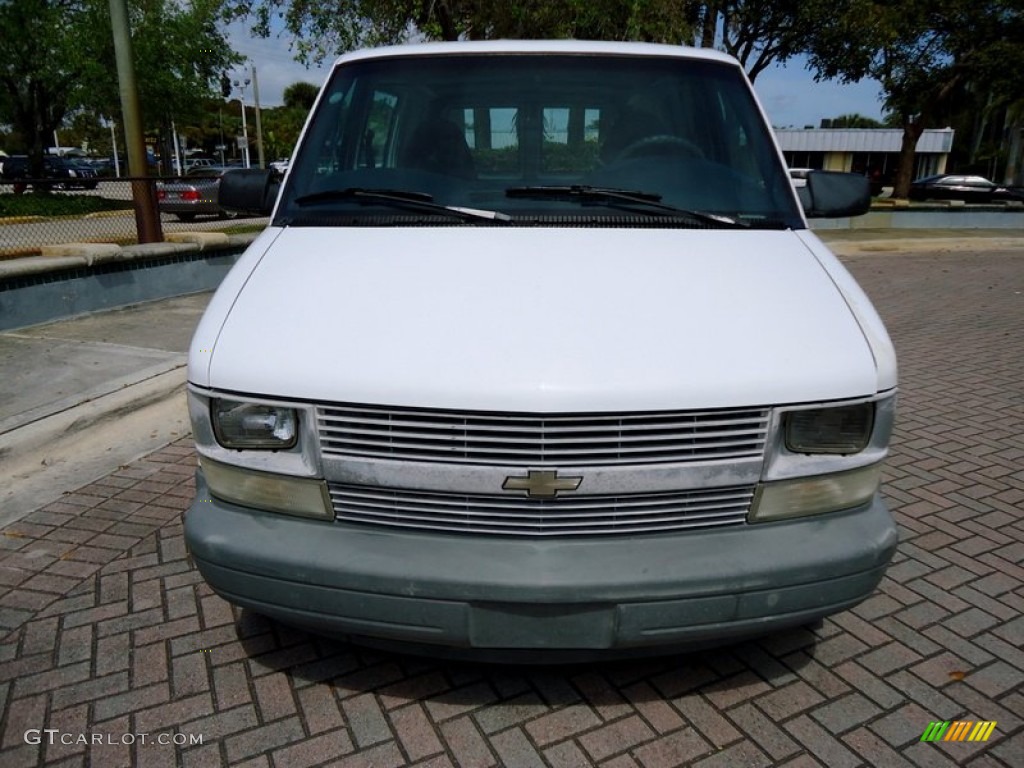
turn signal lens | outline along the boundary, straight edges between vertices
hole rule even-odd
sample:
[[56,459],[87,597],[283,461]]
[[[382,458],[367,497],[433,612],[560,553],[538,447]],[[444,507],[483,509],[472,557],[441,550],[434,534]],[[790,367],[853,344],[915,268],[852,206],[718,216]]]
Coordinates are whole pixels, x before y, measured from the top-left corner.
[[326,483],[322,480],[255,471],[227,465],[201,456],[200,465],[211,494],[234,504],[286,514],[325,520],[333,519],[334,515]]
[[748,519],[753,523],[827,513],[855,507],[868,503],[874,496],[879,486],[881,464],[872,465],[849,471],[807,477],[798,479],[764,483],[758,487]]

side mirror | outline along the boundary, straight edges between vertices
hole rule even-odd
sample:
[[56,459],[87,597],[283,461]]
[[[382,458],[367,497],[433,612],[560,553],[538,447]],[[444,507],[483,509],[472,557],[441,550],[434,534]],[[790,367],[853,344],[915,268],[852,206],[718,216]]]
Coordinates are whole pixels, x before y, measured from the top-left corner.
[[859,174],[813,170],[805,173],[806,185],[797,190],[807,218],[836,218],[863,215],[869,211],[871,200],[869,178]]
[[221,179],[219,189],[219,203],[223,208],[233,211],[264,215],[269,215],[275,205],[280,185],[279,177],[273,170],[255,169],[238,169],[226,172]]

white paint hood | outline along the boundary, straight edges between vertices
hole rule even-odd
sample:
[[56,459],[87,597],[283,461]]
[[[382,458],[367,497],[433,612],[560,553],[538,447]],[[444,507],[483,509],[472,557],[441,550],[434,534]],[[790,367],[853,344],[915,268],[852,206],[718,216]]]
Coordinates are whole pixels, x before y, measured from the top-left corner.
[[[248,253],[235,269],[250,274],[229,276],[192,340],[190,381],[219,390],[286,398],[402,406],[533,412],[626,411],[772,405],[865,396],[895,385],[891,345],[884,333],[866,335],[829,271],[843,268],[819,255],[793,231],[479,227],[456,226],[436,228],[290,228],[265,234],[257,247],[266,254]],[[894,379],[879,376],[879,355]]]

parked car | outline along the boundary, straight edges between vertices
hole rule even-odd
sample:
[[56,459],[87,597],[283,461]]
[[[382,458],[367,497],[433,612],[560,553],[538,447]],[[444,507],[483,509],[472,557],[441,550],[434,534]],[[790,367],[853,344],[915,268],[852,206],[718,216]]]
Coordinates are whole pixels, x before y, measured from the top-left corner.
[[181,221],[188,222],[200,215],[208,215],[229,218],[234,216],[219,205],[219,189],[222,177],[230,169],[220,166],[201,166],[188,171],[180,181],[157,182],[157,191],[158,207],[161,212],[173,214]]
[[90,159],[78,157],[65,157],[63,159],[68,171],[74,173],[74,178],[83,179],[89,180],[82,183],[82,188],[87,189],[95,189],[98,185],[99,171]]
[[[47,155],[43,156],[43,176],[32,184],[37,188],[50,189],[95,189],[98,184],[96,170],[75,158]],[[29,158],[24,155],[13,155],[5,158],[1,172],[4,180],[29,180]]]
[[1024,194],[1021,190],[1003,187],[981,176],[956,174],[942,174],[921,178],[911,183],[909,196],[911,200],[959,200],[972,203],[988,203],[994,200],[1024,200]]
[[96,173],[98,177],[113,177],[115,166],[112,157],[92,157],[83,161],[92,168]]
[[1024,186],[1000,186],[993,192],[993,200],[999,201],[1016,202],[1024,202]]
[[189,552],[211,589],[235,604],[311,630],[435,652],[511,659],[567,652],[578,657],[711,644],[815,621],[871,597],[897,547],[897,529],[878,488],[894,417],[897,371],[894,349],[868,297],[807,224],[807,218],[862,215],[871,203],[864,175],[808,171],[802,208],[771,129],[739,62],[716,51],[631,43],[509,41],[406,45],[343,55],[328,78],[277,193],[273,170],[244,170],[222,177],[221,203],[274,216],[222,282],[191,339],[188,368],[189,408],[200,466],[184,532]]

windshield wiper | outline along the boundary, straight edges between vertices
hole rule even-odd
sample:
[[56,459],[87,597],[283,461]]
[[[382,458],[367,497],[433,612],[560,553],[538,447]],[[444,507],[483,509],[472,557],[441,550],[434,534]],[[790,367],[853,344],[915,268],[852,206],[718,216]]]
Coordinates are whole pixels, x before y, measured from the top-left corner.
[[739,228],[749,228],[748,224],[732,217],[708,212],[681,208],[660,202],[662,198],[660,194],[635,190],[591,186],[587,185],[545,185],[535,186],[509,187],[505,190],[506,196],[516,198],[543,197],[562,197],[584,201],[620,201],[648,207],[668,215],[681,215],[721,226]]
[[325,190],[301,196],[292,201],[297,205],[302,206],[325,202],[351,200],[369,203],[382,203],[400,207],[413,207],[460,218],[464,220],[479,219],[502,222],[511,221],[511,216],[497,211],[485,210],[465,207],[444,205],[434,202],[432,195],[423,192],[395,189],[371,189],[351,187],[341,189]]

